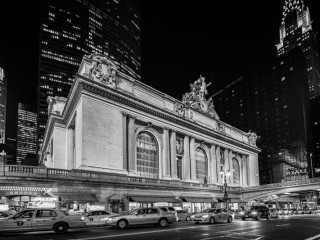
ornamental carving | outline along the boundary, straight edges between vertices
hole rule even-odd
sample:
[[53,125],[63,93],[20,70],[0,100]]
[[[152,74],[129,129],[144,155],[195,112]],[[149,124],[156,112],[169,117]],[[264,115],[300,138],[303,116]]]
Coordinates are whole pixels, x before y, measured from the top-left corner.
[[118,78],[116,78],[117,70],[117,66],[111,61],[108,58],[99,56],[94,56],[93,58],[92,56],[93,63],[92,67],[90,69],[89,74],[90,78],[91,78],[96,81],[111,86],[115,88],[119,85],[121,80]]
[[190,84],[190,92],[184,94],[182,98],[182,104],[180,105],[176,105],[176,111],[179,115],[184,116],[187,109],[191,108],[196,109],[208,115],[213,118],[218,119],[220,118],[214,109],[213,101],[211,96],[208,100],[204,97],[207,95],[207,87],[211,85],[211,82],[207,84],[206,85],[205,78],[200,75],[200,77],[192,84]]
[[183,155],[184,153],[184,140],[181,138],[177,137],[176,140],[176,153],[179,155]]
[[250,131],[252,130],[249,130],[248,135],[248,143],[253,146],[256,146],[256,141],[258,137],[256,133],[252,132]]

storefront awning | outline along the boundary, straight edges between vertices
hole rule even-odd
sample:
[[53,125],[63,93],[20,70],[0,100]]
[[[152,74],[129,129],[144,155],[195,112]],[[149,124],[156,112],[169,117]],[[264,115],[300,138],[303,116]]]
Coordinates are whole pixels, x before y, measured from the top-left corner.
[[182,198],[186,201],[184,202],[199,203],[210,203],[217,202],[216,200],[212,198],[208,198],[194,197],[184,197]]
[[141,203],[151,203],[162,202],[173,203],[177,203],[181,202],[181,201],[172,197],[150,196],[133,196],[129,198],[130,200],[131,201]]
[[99,201],[95,195],[87,195],[79,194],[73,193],[75,194],[57,194],[61,200],[62,201],[67,202],[71,202],[75,201],[80,202],[99,202]]

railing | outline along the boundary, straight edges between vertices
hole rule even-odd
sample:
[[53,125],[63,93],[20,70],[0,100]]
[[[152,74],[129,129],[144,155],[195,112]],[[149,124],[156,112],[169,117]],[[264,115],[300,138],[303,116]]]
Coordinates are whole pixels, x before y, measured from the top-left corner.
[[[0,167],[0,176],[10,177],[29,177],[60,180],[71,179],[79,181],[111,182],[121,184],[130,184],[153,185],[171,187],[194,188],[198,188],[205,189],[211,191],[222,191],[222,186],[212,183],[207,184],[194,182],[186,182],[178,180],[167,180],[155,178],[150,178],[139,176],[129,176],[113,173],[99,172],[84,170],[75,170],[77,169],[70,170],[50,168],[40,167],[34,166],[12,165],[2,165],[3,171]],[[238,187],[230,186],[227,191],[234,192],[240,192],[242,188]]]

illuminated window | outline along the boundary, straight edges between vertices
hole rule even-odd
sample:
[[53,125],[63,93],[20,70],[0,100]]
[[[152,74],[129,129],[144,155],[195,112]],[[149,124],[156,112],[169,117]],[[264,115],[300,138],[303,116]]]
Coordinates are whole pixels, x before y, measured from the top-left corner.
[[208,178],[208,161],[207,156],[205,152],[202,148],[197,148],[196,151],[196,179],[200,179],[203,180]]
[[141,132],[137,137],[136,147],[137,153],[137,170],[140,174],[142,176],[152,178],[158,178],[159,169],[158,152],[158,145],[157,141],[155,137],[149,133],[145,132]]
[[233,171],[233,182],[234,184],[238,184],[239,186],[240,182],[240,169],[238,161],[236,158],[234,158],[232,159]]

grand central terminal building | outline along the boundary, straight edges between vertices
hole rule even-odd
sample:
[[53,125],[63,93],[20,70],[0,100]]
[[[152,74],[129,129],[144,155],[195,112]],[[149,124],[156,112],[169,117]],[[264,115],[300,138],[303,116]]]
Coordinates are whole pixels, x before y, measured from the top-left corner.
[[67,99],[59,97],[48,98],[49,116],[42,148],[41,163],[47,167],[64,170],[83,171],[90,173],[103,172],[104,180],[99,184],[91,185],[88,177],[88,185],[84,184],[71,187],[57,188],[50,193],[56,196],[71,194],[82,194],[89,191],[96,196],[98,202],[107,203],[110,208],[127,211],[140,206],[163,205],[179,206],[190,211],[200,210],[214,204],[223,205],[224,192],[228,191],[228,203],[237,205],[241,203],[240,195],[242,187],[259,185],[258,153],[260,152],[256,145],[256,134],[251,132],[246,133],[221,121],[213,106],[212,99],[206,99],[208,84],[202,76],[190,85],[190,91],[184,94],[182,100],[178,100],[120,72],[112,61],[104,56],[96,54],[84,57]]

